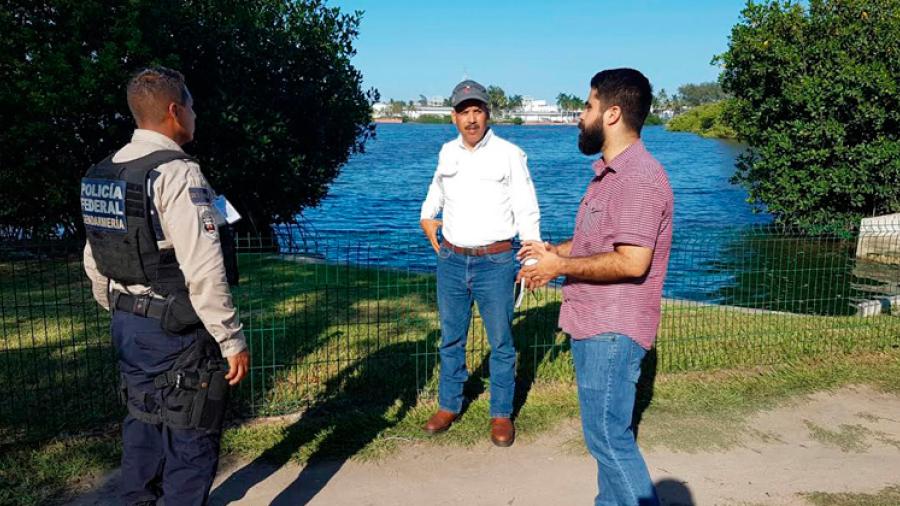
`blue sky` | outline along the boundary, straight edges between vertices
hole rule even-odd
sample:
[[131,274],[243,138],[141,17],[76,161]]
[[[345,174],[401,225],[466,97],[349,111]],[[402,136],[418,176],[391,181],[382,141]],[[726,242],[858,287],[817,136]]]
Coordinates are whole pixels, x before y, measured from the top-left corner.
[[605,68],[628,66],[642,70],[657,90],[664,87],[670,94],[681,84],[715,80],[719,70],[709,64],[713,56],[726,50],[731,28],[739,19],[745,0],[539,1],[535,0],[464,2],[421,0],[332,0],[328,3],[345,11],[365,10],[356,46],[358,53],[353,62],[364,74],[366,87],[378,87],[383,99],[417,99],[419,94],[447,96],[465,74],[485,85],[499,85],[509,94],[528,95],[553,101],[559,91],[585,97],[591,75]]

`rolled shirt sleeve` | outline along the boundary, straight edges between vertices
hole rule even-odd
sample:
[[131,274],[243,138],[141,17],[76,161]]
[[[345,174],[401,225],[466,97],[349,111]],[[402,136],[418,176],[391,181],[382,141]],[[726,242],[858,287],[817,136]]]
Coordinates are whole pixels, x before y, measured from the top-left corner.
[[660,229],[667,210],[666,204],[667,200],[665,191],[653,182],[642,179],[634,178],[620,183],[627,186],[629,190],[613,192],[617,196],[610,200],[609,208],[615,210],[611,223],[612,227],[610,234],[614,245],[623,244],[638,246],[655,249]]
[[191,162],[175,161],[165,165],[166,170],[159,169],[162,176],[156,179],[155,192],[161,225],[167,240],[171,242],[178,262],[185,278],[191,303],[205,327],[220,345],[223,356],[228,357],[246,349],[246,340],[234,306],[226,275],[225,265],[218,234],[209,223],[221,223],[223,219],[207,198],[206,204],[192,202],[190,188],[205,188],[211,197],[213,193],[197,165]]
[[520,240],[524,240],[541,241],[540,222],[540,212],[535,189],[527,165],[527,155],[519,149],[511,161],[510,176],[510,182],[512,197],[512,205],[514,217]]
[[85,246],[83,257],[83,263],[84,269],[91,283],[92,293],[96,301],[105,309],[109,312],[109,280],[99,272],[97,265],[92,253],[89,241]]

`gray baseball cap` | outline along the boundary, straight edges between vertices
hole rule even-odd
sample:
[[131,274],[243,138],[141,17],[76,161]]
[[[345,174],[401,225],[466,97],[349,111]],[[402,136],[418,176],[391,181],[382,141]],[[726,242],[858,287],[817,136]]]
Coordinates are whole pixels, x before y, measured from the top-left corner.
[[455,107],[462,102],[468,100],[477,100],[489,105],[489,98],[485,87],[478,83],[472,80],[464,80],[455,86],[451,95],[451,105]]

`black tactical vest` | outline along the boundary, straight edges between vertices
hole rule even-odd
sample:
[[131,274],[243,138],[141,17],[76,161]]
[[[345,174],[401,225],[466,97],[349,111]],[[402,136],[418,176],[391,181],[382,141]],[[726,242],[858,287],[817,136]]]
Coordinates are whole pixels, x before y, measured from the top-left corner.
[[[154,293],[168,299],[178,308],[173,315],[187,329],[200,322],[190,303],[186,283],[173,249],[158,249],[156,229],[161,231],[153,202],[153,185],[150,179],[150,172],[165,163],[175,160],[194,160],[188,154],[173,150],[161,150],[128,162],[118,163],[112,161],[113,154],[90,168],[81,182],[81,199],[82,213],[88,241],[99,272],[105,276],[124,285],[139,284],[150,286]],[[237,262],[234,238],[229,226],[218,227],[229,284],[237,284]]]

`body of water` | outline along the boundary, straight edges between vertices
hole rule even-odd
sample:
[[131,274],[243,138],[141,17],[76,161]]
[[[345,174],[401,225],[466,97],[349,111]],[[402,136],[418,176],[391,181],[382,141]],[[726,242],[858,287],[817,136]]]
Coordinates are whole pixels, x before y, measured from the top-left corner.
[[[377,138],[366,145],[367,152],[353,157],[343,169],[320,206],[304,211],[306,238],[315,237],[316,248],[330,260],[425,272],[435,269],[435,257],[419,227],[419,212],[437,163],[440,146],[457,135],[454,125],[379,124]],[[772,221],[767,214],[754,213],[746,200],[746,191],[730,182],[736,158],[744,147],[732,142],[703,138],[693,134],[670,132],[661,127],[645,127],[642,137],[648,149],[666,168],[675,196],[675,238],[664,296],[716,303],[742,303],[733,295],[751,293],[760,308],[774,291],[765,286],[746,288],[746,271],[761,261],[759,241],[770,241],[769,237],[760,238],[758,226]],[[543,238],[556,241],[570,236],[579,202],[593,175],[592,158],[582,155],[577,148],[578,129],[571,126],[494,126],[496,133],[521,147],[528,156],[528,165],[535,185],[542,214]],[[793,255],[778,254],[780,260]]]
[[[419,212],[437,163],[438,153],[443,144],[457,135],[454,125],[383,124],[378,126],[377,138],[366,145],[367,152],[353,157],[344,168],[321,205],[305,212],[305,218],[324,238],[348,231],[369,233],[378,230],[395,239],[398,233],[409,238],[419,234]],[[700,227],[730,227],[769,222],[768,215],[752,213],[743,189],[728,182],[734,171],[734,162],[743,147],[731,142],[703,138],[693,134],[670,132],[660,126],[644,128],[643,139],[648,149],[663,165],[668,173],[675,196],[675,230],[680,231]],[[542,230],[555,237],[571,233],[578,204],[593,174],[591,164],[594,158],[582,155],[577,148],[578,129],[572,126],[500,126],[492,127],[502,137],[518,145],[528,155],[528,165],[536,188],[542,216]]]

